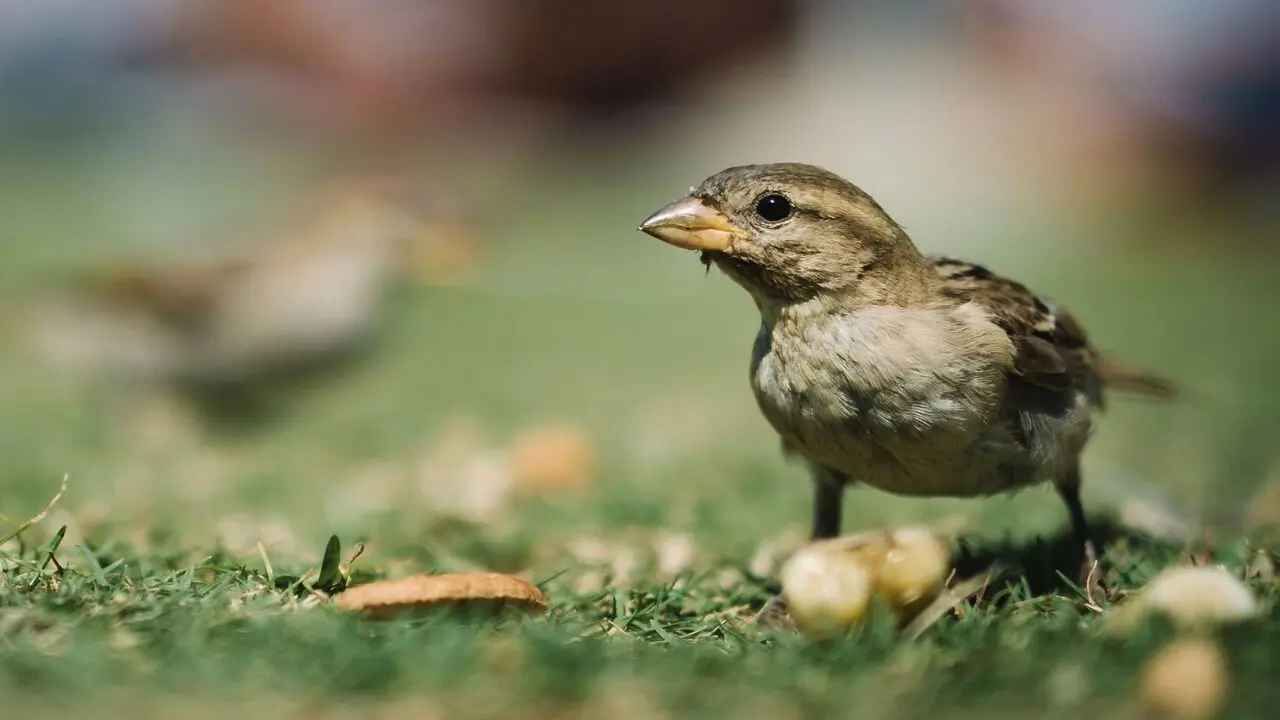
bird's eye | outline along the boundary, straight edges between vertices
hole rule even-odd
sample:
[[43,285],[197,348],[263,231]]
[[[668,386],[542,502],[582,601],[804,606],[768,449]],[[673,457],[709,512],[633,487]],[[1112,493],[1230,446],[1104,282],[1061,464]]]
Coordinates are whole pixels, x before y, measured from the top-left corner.
[[779,222],[788,218],[793,212],[793,206],[787,198],[779,194],[769,194],[762,197],[757,201],[756,212],[759,217],[768,222]]

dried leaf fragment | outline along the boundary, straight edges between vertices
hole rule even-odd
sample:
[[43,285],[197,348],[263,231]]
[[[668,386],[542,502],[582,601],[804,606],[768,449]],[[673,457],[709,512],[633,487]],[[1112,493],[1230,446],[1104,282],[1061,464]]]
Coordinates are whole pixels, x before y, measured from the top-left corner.
[[369,583],[349,588],[335,598],[335,603],[344,610],[360,611],[375,619],[384,619],[408,612],[459,607],[496,610],[512,608],[532,613],[545,611],[547,606],[541,591],[531,583],[515,576],[499,573],[469,572],[432,575],[419,575]]

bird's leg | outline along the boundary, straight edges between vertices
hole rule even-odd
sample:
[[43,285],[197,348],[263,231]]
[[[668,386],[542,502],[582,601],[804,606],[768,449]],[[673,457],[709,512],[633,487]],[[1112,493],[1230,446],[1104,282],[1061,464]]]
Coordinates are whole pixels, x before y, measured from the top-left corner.
[[1080,577],[1080,583],[1092,597],[1094,591],[1101,588],[1097,553],[1080,498],[1079,492],[1081,481],[1079,466],[1074,464],[1057,484],[1057,489],[1067,507],[1072,530],[1083,560]]
[[814,490],[814,497],[811,540],[817,540],[839,536],[841,529],[843,492],[849,478],[835,472],[823,469],[817,469],[813,472]]
[[[843,491],[849,480],[848,476],[822,468],[814,468],[812,472],[814,491],[811,540],[819,540],[839,536],[841,529]],[[785,624],[788,620],[785,596],[779,595],[770,600],[756,616],[756,622],[761,625],[776,626]]]

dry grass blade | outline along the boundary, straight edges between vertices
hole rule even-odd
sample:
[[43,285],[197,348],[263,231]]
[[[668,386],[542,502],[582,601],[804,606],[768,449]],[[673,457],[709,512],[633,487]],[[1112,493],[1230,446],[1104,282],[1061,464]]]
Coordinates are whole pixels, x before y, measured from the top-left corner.
[[937,599],[917,615],[902,631],[902,638],[909,640],[914,640],[921,636],[926,630],[967,599],[984,590],[995,580],[1006,572],[1006,567],[999,565],[994,565],[986,573],[973,576],[944,591]]
[[[47,504],[44,509],[18,526],[7,535],[0,539],[0,546],[19,536],[28,529],[46,518],[53,508],[60,500],[67,490],[69,477],[69,474],[64,474],[59,491],[53,497]],[[6,518],[0,517],[6,522],[11,522]]]

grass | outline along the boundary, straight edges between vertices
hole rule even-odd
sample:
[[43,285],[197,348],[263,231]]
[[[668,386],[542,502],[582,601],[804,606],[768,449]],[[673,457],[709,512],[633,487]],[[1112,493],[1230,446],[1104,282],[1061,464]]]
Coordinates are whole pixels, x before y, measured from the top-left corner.
[[[84,699],[105,697],[115,707],[162,711],[176,701],[214,711],[242,703],[337,715],[366,713],[371,705],[448,716],[532,716],[615,713],[624,717],[793,714],[962,717],[1030,711],[1130,716],[1134,668],[1175,632],[1153,620],[1124,642],[1106,637],[1096,615],[1070,594],[1038,595],[1016,582],[996,600],[966,608],[963,617],[945,620],[916,642],[901,643],[884,623],[873,624],[832,647],[816,647],[791,634],[751,634],[738,623],[746,606],[757,607],[767,594],[760,580],[714,572],[681,574],[666,581],[645,578],[634,588],[573,591],[557,580],[545,584],[554,604],[549,619],[465,621],[447,616],[379,623],[364,622],[289,588],[259,568],[221,554],[190,561],[115,545],[66,552],[81,568],[60,572],[46,564],[47,547],[16,554],[6,563],[6,695],[39,707],[85,712]],[[1265,621],[1222,633],[1237,685],[1231,717],[1261,716],[1275,699],[1267,659],[1269,646],[1278,639],[1272,610]],[[1135,586],[1175,556],[1148,553],[1118,575]],[[1237,565],[1236,547],[1220,558]]]
[[[1061,534],[1066,516],[1051,493],[1036,490],[982,502],[902,499],[868,491],[850,493],[847,529],[920,522],[960,526],[971,549],[962,566],[975,570],[999,558],[1016,572],[911,643],[879,622],[828,648],[787,633],[756,632],[744,622],[776,591],[770,574],[803,534],[809,498],[801,470],[784,464],[745,387],[745,359],[755,320],[741,292],[719,278],[704,279],[695,261],[631,232],[636,220],[671,191],[644,172],[612,187],[572,181],[594,171],[590,163],[556,172],[510,204],[496,232],[495,258],[474,285],[459,289],[418,289],[393,298],[383,345],[346,375],[289,398],[280,417],[251,433],[212,435],[166,406],[48,368],[23,345],[19,323],[7,323],[0,365],[0,510],[16,521],[43,508],[66,473],[69,490],[46,517],[0,548],[0,690],[8,716],[479,717],[617,716],[876,717],[1133,716],[1137,669],[1175,631],[1154,619],[1125,641],[1108,637],[1098,613],[1057,573],[1073,566]],[[1265,334],[1277,296],[1268,271],[1226,260],[1135,262],[1118,246],[1064,251],[1077,229],[1049,224],[1059,235],[1036,234],[1038,254],[1025,253],[1027,227],[1005,227],[1007,258],[983,258],[1070,303],[1107,347],[1194,383],[1202,400],[1173,408],[1121,402],[1106,417],[1087,459],[1086,501],[1101,523],[1135,499],[1221,519],[1209,548],[1152,539],[1128,526],[1106,522],[1110,584],[1132,590],[1189,551],[1207,553],[1242,574],[1254,548],[1275,548],[1236,521],[1275,460],[1274,382],[1280,343]],[[373,624],[341,612],[313,592],[332,535],[350,552],[363,542],[350,581],[480,567],[531,574],[553,605],[547,618],[468,620],[448,616]],[[103,220],[101,203],[74,164],[49,168],[13,157],[5,180],[18,201],[2,221],[8,260],[0,276],[16,307],[51,271],[118,253],[130,230]],[[564,422],[585,430],[597,450],[594,484],[587,492],[514,497],[471,518],[460,517],[434,484],[461,492],[484,477],[473,461],[527,427]],[[1229,717],[1263,717],[1279,698],[1269,660],[1280,635],[1273,583],[1254,579],[1265,617],[1220,633],[1234,674]],[[452,454],[441,446],[468,420],[480,438]],[[49,188],[68,193],[51,205]]]

